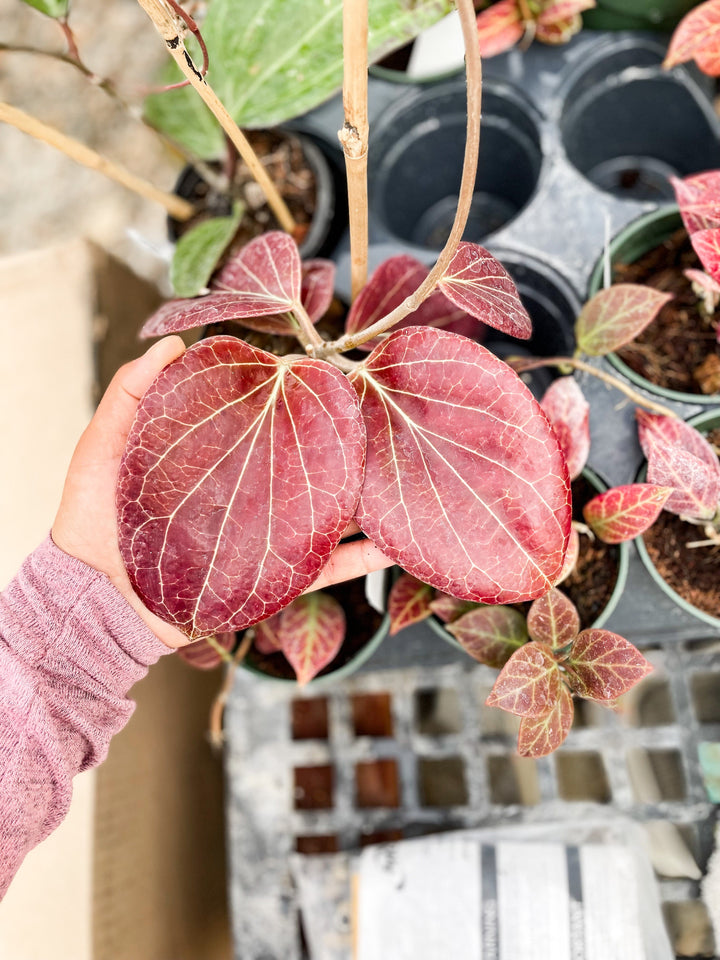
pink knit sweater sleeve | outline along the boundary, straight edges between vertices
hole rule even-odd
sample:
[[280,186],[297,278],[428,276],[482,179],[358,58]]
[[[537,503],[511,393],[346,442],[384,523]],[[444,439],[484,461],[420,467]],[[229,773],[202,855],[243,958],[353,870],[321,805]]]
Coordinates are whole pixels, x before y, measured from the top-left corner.
[[74,775],[101,762],[106,757],[110,738],[126,724],[136,705],[126,697],[128,691],[164,653],[170,652],[152,633],[105,576],[58,549],[49,537],[24,563],[15,579],[0,596],[0,899],[27,852],[56,828],[68,811]]

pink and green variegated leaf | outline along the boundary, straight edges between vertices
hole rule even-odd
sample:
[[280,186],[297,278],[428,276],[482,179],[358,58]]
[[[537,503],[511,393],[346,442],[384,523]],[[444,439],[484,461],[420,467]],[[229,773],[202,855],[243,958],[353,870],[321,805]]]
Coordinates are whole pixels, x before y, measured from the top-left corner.
[[177,655],[185,662],[196,669],[205,670],[214,669],[223,663],[224,659],[221,650],[229,653],[235,645],[237,635],[233,632],[217,635],[212,643],[205,639],[201,639],[177,650]]
[[525,31],[525,27],[517,0],[498,0],[500,1],[477,15],[477,27],[480,52],[482,57],[491,57],[507,51],[522,39]]
[[392,333],[349,377],[359,396],[368,435],[366,472],[356,518],[360,527],[387,556],[418,579],[461,599],[492,603],[512,603],[544,594],[562,569],[571,520],[569,485],[565,462],[549,422],[520,378],[480,344],[445,331],[413,327]]
[[529,316],[521,301],[515,285],[502,264],[484,248],[475,243],[461,242],[452,260],[439,283],[439,288],[452,303],[489,326],[521,339],[529,339],[532,334],[532,324]]
[[645,531],[654,523],[673,491],[671,487],[645,483],[637,483],[612,488],[596,496],[583,507],[584,519],[599,539],[610,544],[616,544],[631,540]]
[[546,716],[536,719],[525,717],[521,720],[518,737],[518,752],[522,757],[537,758],[546,756],[560,747],[567,737],[571,729],[574,715],[574,707],[572,695],[562,684],[555,704]]
[[701,519],[710,519],[716,512],[720,495],[720,464],[714,450],[703,436],[695,428],[678,418],[654,414],[638,409],[636,415],[640,444],[648,462],[647,479],[649,483],[673,489],[665,504],[665,509],[673,513]]
[[447,627],[448,632],[454,636],[469,655],[480,662],[497,669],[502,668],[516,650],[527,642],[528,634],[525,619],[521,613],[513,608],[504,606],[483,606],[468,612]]
[[280,231],[271,231],[253,240],[225,265],[211,283],[211,293],[207,296],[183,300],[173,300],[161,307],[142,327],[141,336],[146,338],[179,332],[212,323],[236,319],[246,319],[291,312],[294,304],[300,302],[301,284],[301,262],[297,246],[290,236]]
[[553,583],[556,587],[565,580],[575,568],[579,555],[580,543],[578,530],[573,527],[571,531],[566,554],[562,569],[558,577]]
[[546,716],[552,710],[561,694],[561,690],[563,686],[561,674],[551,648],[544,643],[530,642],[516,650],[502,669],[486,701],[486,705],[500,708],[512,714],[535,719]]
[[720,228],[720,171],[713,170],[683,178],[671,177],[670,181],[673,187],[682,218],[687,231],[690,235],[701,230]]
[[163,370],[141,400],[120,467],[117,495],[120,550],[135,590],[152,611],[193,638],[245,628],[278,612],[313,583],[353,517],[362,481],[365,435],[356,395],[344,375],[328,363],[310,359],[283,360],[252,347],[237,338],[220,336],[203,340]]
[[443,623],[450,623],[456,620],[477,606],[474,602],[461,600],[436,590],[434,599],[430,603],[431,612],[440,619]]
[[720,229],[711,229],[699,230],[691,235],[691,243],[706,272],[713,280],[720,280]]
[[591,628],[580,633],[573,645],[569,658],[565,662],[567,680],[574,692],[583,698],[602,703],[612,703],[652,671],[652,666],[630,642],[619,636],[606,630]]
[[254,645],[260,654],[268,655],[280,651],[282,646],[279,632],[281,613],[277,613],[267,619],[256,624],[254,628],[255,632]]
[[566,459],[571,480],[579,476],[587,461],[590,447],[589,406],[579,386],[572,376],[557,378],[546,391],[541,401],[541,406],[551,423]]
[[527,616],[527,627],[530,639],[547,644],[552,649],[557,650],[572,642],[580,631],[580,619],[578,611],[570,598],[558,589],[554,588],[533,602]]
[[603,356],[630,342],[649,325],[661,309],[673,296],[639,284],[622,283],[614,285],[597,293],[584,306],[576,323],[575,331],[577,344],[580,351],[591,356]]
[[720,76],[720,6],[716,0],[707,0],[685,15],[672,35],[664,65],[667,69],[694,58],[700,70],[711,76]]
[[311,680],[336,657],[344,641],[346,629],[346,618],[341,605],[331,596],[321,591],[313,591],[297,598],[280,616],[279,636],[283,653],[295,671],[298,685],[303,686]]
[[394,635],[404,628],[427,618],[432,614],[430,603],[434,595],[434,588],[420,581],[408,574],[402,574],[393,584],[388,599],[388,611],[390,618],[390,635]]
[[[366,329],[398,307],[406,298],[414,293],[428,275],[428,268],[412,257],[403,254],[388,259],[379,266],[354,302],[349,312],[346,324],[346,333],[354,334]],[[436,289],[419,307],[400,322],[393,330],[413,325],[447,328],[468,335],[480,333],[481,328],[476,319],[451,303],[441,291]],[[376,340],[361,345],[361,349],[369,350],[378,344]]]

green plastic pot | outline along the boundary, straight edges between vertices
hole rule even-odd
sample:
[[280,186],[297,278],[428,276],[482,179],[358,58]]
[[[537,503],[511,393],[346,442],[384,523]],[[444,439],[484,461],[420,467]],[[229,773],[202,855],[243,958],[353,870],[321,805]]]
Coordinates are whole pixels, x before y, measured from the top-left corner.
[[582,14],[584,27],[596,30],[652,30],[670,32],[688,11],[698,4],[699,0],[597,0],[597,7]]
[[[600,628],[605,624],[616,608],[622,595],[626,583],[629,563],[629,543],[622,543],[617,545],[619,550],[617,579],[613,590],[607,604],[595,621],[591,624],[591,628]],[[427,622],[432,630],[457,649],[466,652],[460,643],[445,628],[444,624],[432,615]],[[582,477],[600,493],[606,490],[607,486],[595,472],[587,467],[582,470]]]
[[[613,265],[618,262],[631,263],[662,243],[674,232],[683,226],[682,220],[677,205],[671,205],[648,213],[635,220],[616,236],[610,244],[610,258]],[[720,404],[720,396],[708,396],[701,394],[670,390],[654,384],[639,375],[625,364],[616,354],[612,353],[607,356],[608,362],[626,378],[646,391],[669,400],[707,406],[716,406]],[[588,290],[588,299],[603,288],[604,270],[604,258],[600,258],[593,269]]]
[[[707,613],[692,605],[677,593],[661,576],[649,555],[642,536],[635,539],[639,555],[645,567],[654,581],[662,591],[666,595],[682,609],[696,618],[718,630],[720,629],[720,618]],[[720,412],[715,410],[706,411],[691,418],[688,422],[702,433],[706,433],[720,425]],[[638,482],[644,482],[646,474],[646,466],[643,466],[638,476]]]

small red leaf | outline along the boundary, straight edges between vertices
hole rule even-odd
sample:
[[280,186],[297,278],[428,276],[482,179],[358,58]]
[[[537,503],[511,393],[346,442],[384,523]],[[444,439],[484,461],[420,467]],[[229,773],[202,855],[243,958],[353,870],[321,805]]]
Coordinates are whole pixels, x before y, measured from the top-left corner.
[[570,376],[557,378],[547,390],[541,401],[541,406],[548,417],[557,437],[566,460],[571,481],[579,476],[587,461],[590,447],[589,412],[589,405],[575,379]]
[[320,591],[313,591],[297,598],[280,614],[279,636],[283,653],[295,671],[298,685],[305,685],[335,658],[344,640],[346,627],[345,614],[340,604],[331,596]]
[[194,638],[247,627],[279,611],[313,583],[352,519],[362,480],[365,440],[357,399],[345,376],[327,362],[308,359],[282,360],[233,337],[213,337],[196,344],[161,372],[141,401],[121,463],[117,494],[120,549],[134,588],[152,611]]
[[650,324],[664,304],[673,299],[673,295],[661,292],[649,287],[637,284],[623,283],[614,285],[597,293],[584,306],[576,323],[575,331],[577,344],[580,351],[591,356],[603,356],[630,342]]
[[720,229],[706,229],[697,231],[691,235],[691,243],[706,272],[715,280],[720,280]]
[[630,689],[654,668],[631,643],[623,638],[606,630],[598,629],[589,629],[581,632],[573,644],[570,656],[565,663],[568,680],[574,692],[583,698],[603,703],[612,702]]
[[335,265],[331,260],[319,259],[303,260],[301,274],[301,302],[312,321],[317,322],[327,311],[332,300],[336,270]]
[[255,632],[254,644],[259,653],[267,655],[280,651],[282,646],[278,631],[279,632],[281,612],[267,619],[256,624],[254,628]]
[[[346,330],[347,334],[354,334],[364,330],[388,314],[416,291],[428,274],[428,268],[412,257],[403,254],[388,259],[377,268],[354,302],[347,317]],[[393,328],[397,330],[412,325],[448,328],[462,327],[458,332],[471,334],[473,326],[478,334],[481,330],[480,324],[463,310],[453,305],[440,290],[436,289],[419,307]],[[361,349],[371,350],[379,341],[375,340],[361,345]]]
[[463,615],[471,610],[476,608],[476,604],[471,601],[465,601],[451,596],[440,591],[436,591],[435,598],[431,601],[430,606],[432,613],[445,623],[453,622]]
[[439,285],[440,290],[457,306],[489,326],[521,339],[529,339],[532,334],[532,323],[521,301],[514,283],[501,263],[482,247],[473,243],[461,242]]
[[673,187],[682,218],[689,235],[698,231],[720,227],[720,171],[713,170],[683,178],[671,177],[670,181]]
[[480,662],[497,669],[504,666],[514,652],[529,640],[524,616],[513,608],[504,606],[483,606],[470,611],[448,626],[447,630],[455,637],[469,655]]
[[715,515],[720,497],[720,464],[714,450],[703,436],[693,427],[680,419],[651,413],[638,409],[636,415],[640,444],[648,461],[647,478],[649,483],[673,489],[665,504],[665,509],[673,513],[701,519],[708,519]]
[[233,631],[228,633],[220,634],[214,638],[215,646],[205,639],[201,639],[177,650],[178,656],[189,665],[197,669],[204,670],[214,669],[222,663],[224,658],[218,650],[216,644],[228,652],[233,649],[237,638]]
[[494,5],[478,14],[477,19],[477,25],[480,53],[482,57],[491,57],[507,51],[523,38],[525,28],[517,0],[500,0]]
[[547,715],[538,719],[525,717],[521,720],[518,738],[518,753],[524,757],[539,758],[554,752],[565,740],[570,732],[574,715],[573,699],[567,688],[562,683],[558,697],[553,707]]
[[544,643],[553,649],[563,648],[576,637],[580,629],[580,617],[574,604],[566,595],[554,587],[546,594],[533,602],[527,616],[527,628],[531,639]]
[[615,544],[631,540],[649,528],[656,520],[672,492],[672,488],[648,483],[638,483],[611,488],[593,498],[583,507],[583,515],[585,520],[599,538],[606,543]]
[[558,577],[554,582],[554,586],[557,586],[565,580],[575,568],[579,555],[579,550],[580,544],[578,530],[574,526],[571,531],[566,554],[562,569]]
[[431,615],[430,603],[434,594],[433,588],[408,574],[402,574],[393,584],[388,599],[388,611],[390,618],[390,635],[394,635],[402,629],[414,623],[420,622]]
[[564,458],[545,415],[519,377],[481,345],[445,331],[414,327],[392,333],[349,377],[359,396],[368,434],[366,473],[356,518],[359,525],[390,559],[420,580],[461,599],[510,604],[542,595],[561,571],[570,527],[569,489]]
[[546,716],[553,708],[559,697],[562,686],[562,678],[551,648],[542,643],[530,642],[516,650],[501,671],[486,702],[487,706],[494,706],[521,717],[539,718]]
[[716,0],[708,0],[686,14],[677,27],[671,38],[664,64],[665,68],[670,68],[693,58],[701,70],[711,76],[720,76],[720,6]]

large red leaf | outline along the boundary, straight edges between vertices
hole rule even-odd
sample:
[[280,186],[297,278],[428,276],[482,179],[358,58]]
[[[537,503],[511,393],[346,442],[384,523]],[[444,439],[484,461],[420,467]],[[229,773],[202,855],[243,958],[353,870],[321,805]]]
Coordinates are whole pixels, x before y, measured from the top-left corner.
[[448,626],[447,630],[455,637],[469,655],[480,662],[497,669],[504,666],[514,652],[529,640],[525,619],[519,611],[507,606],[483,606],[470,611]]
[[512,714],[535,719],[546,716],[552,710],[561,694],[563,684],[558,665],[549,646],[532,641],[519,648],[510,658],[501,671],[486,701],[487,705],[503,709]]
[[674,513],[702,519],[710,519],[715,514],[720,496],[720,464],[714,450],[703,436],[693,427],[680,419],[651,413],[638,409],[636,415],[640,443],[648,462],[647,479],[649,483],[674,489],[665,503],[665,509]]
[[402,574],[393,584],[388,599],[388,611],[390,618],[390,635],[393,635],[409,625],[422,621],[431,615],[430,603],[434,595],[433,588],[408,574]]
[[711,76],[720,76],[720,4],[715,0],[707,0],[683,17],[672,36],[663,66],[669,68],[694,58],[700,70]]
[[484,248],[475,243],[461,242],[453,258],[439,284],[439,288],[452,303],[489,326],[521,339],[529,339],[532,334],[532,322],[521,301],[514,283],[501,263]]
[[521,720],[518,737],[518,751],[521,756],[535,758],[545,756],[556,750],[566,739],[571,729],[574,713],[573,697],[565,686],[561,685],[557,700],[554,706],[546,716],[536,719],[525,717]]
[[299,597],[281,613],[278,633],[283,653],[295,671],[298,685],[305,685],[335,658],[344,640],[346,625],[345,614],[340,604],[331,596],[320,591],[315,591]]
[[214,337],[193,346],[161,373],[140,403],[121,464],[117,496],[121,552],[133,585],[150,609],[194,638],[243,628],[268,617],[291,602],[314,582],[353,516],[362,480],[365,436],[355,394],[342,373],[325,362],[301,358],[293,361],[279,359],[232,337]]
[[356,518],[361,528],[394,562],[420,580],[461,599],[498,603],[512,603],[544,594],[562,569],[571,520],[569,486],[565,462],[549,422],[520,378],[481,345],[448,332],[414,327],[392,333],[349,377],[359,397],[368,433],[366,473]]
[[612,488],[600,494],[584,505],[583,514],[585,520],[599,538],[606,543],[615,544],[631,540],[649,528],[656,520],[672,492],[672,488],[648,483],[637,483]]
[[715,280],[720,280],[720,229],[706,229],[697,231],[691,235],[691,243],[706,272]]
[[682,218],[687,231],[691,235],[698,231],[720,227],[720,171],[713,170],[683,178],[671,177],[670,181],[673,187]]
[[[412,257],[404,254],[387,259],[376,269],[352,305],[346,321],[346,333],[354,334],[366,329],[389,313],[415,292],[428,274],[428,268]],[[440,290],[436,289],[419,307],[400,322],[394,329],[415,325],[448,328],[467,335],[479,334],[482,328],[474,317],[470,317],[466,311],[454,306]],[[362,349],[371,349],[377,344],[376,340],[362,345]]]
[[577,320],[575,330],[577,346],[580,351],[591,356],[603,356],[632,341],[655,317],[664,304],[673,299],[673,295],[661,292],[649,287],[637,284],[624,283],[614,285],[597,293],[584,306]]
[[589,629],[581,632],[574,643],[569,658],[565,663],[568,681],[574,692],[587,699],[610,704],[630,689],[653,669],[651,665],[629,641],[606,630],[598,629]]
[[525,27],[517,0],[500,0],[492,6],[480,12],[477,17],[477,27],[480,52],[482,57],[491,57],[507,51],[523,38]]
[[566,459],[571,481],[579,476],[587,461],[590,448],[589,405],[575,379],[570,376],[557,378],[546,391],[541,401],[541,406],[551,423]]
[[527,629],[532,640],[541,642],[556,650],[565,646],[575,639],[580,629],[580,618],[574,603],[560,590],[553,588],[547,594],[533,602],[527,616]]

